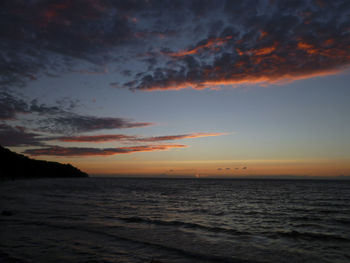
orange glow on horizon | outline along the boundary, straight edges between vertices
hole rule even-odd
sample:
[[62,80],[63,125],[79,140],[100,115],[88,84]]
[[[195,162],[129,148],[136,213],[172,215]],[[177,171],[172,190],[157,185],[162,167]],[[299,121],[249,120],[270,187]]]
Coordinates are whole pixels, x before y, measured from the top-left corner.
[[102,164],[100,159],[86,161],[88,160],[81,159],[74,163],[78,167],[87,172],[93,174],[100,174],[114,176],[122,175],[157,176],[167,176],[174,177],[181,176],[194,177],[196,174],[203,178],[208,177],[232,178],[237,177],[266,176],[321,176],[319,177],[331,176],[350,175],[350,160],[265,160],[250,160],[202,161],[179,161],[175,162],[169,161],[140,161],[132,160],[128,161],[116,160],[113,158]]

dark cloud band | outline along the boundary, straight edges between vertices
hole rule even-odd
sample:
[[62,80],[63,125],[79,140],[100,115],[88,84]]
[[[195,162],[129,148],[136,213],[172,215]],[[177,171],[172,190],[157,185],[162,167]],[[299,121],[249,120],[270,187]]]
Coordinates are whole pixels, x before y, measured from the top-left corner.
[[79,136],[69,136],[59,137],[53,138],[56,140],[66,142],[89,142],[98,143],[116,141],[142,142],[154,142],[167,141],[184,139],[193,138],[207,137],[216,136],[226,135],[226,133],[189,133],[191,134],[174,135],[160,136],[148,137],[134,136],[130,136],[121,134],[107,135],[101,135]]
[[[191,88],[200,89],[214,87],[220,85],[231,85],[269,82],[292,81],[298,79],[337,73],[350,64],[350,2],[346,0],[327,1],[323,0],[298,1],[266,0],[227,1],[167,0],[152,1],[68,0],[18,1],[4,0],[2,4],[3,14],[0,27],[0,84],[7,85],[22,81],[36,79],[39,72],[64,71],[74,71],[74,64],[81,59],[99,66],[109,62],[119,64],[121,76],[129,80],[116,86],[138,90],[157,90]],[[122,67],[126,61],[130,62],[133,69]]]
[[67,116],[61,116],[49,118],[40,121],[40,130],[52,133],[59,133],[64,134],[94,131],[98,130],[107,129],[119,129],[132,128],[143,127],[153,125],[152,123],[144,122],[134,122],[130,120],[122,118],[104,117],[87,116],[75,114],[70,114]]
[[0,145],[5,146],[13,147],[14,146],[41,146],[45,145],[42,138],[39,134],[31,132],[25,131],[27,130],[23,127],[18,126],[14,127],[4,124],[0,124]]
[[147,152],[154,151],[167,150],[173,148],[180,148],[187,147],[184,145],[175,145],[158,145],[136,146],[129,147],[111,148],[102,148],[104,149],[96,148],[88,148],[70,147],[66,147],[68,148],[55,146],[45,148],[37,149],[28,149],[23,153],[34,156],[43,156],[41,155],[48,156],[104,156],[122,154],[128,154],[136,152]]

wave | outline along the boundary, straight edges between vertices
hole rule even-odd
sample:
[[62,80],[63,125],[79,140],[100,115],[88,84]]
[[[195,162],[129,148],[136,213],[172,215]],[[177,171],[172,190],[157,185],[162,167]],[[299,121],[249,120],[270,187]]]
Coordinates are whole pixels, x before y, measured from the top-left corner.
[[[166,221],[151,219],[136,217],[131,217],[123,218],[121,217],[116,219],[130,223],[137,223],[152,224],[166,226],[172,226],[204,230],[208,232],[216,233],[220,233],[243,236],[244,235],[248,236],[252,236],[255,234],[248,232],[244,232],[236,230],[217,227],[213,227],[205,226],[200,224],[190,223],[178,221]],[[345,237],[340,235],[336,235],[324,233],[314,232],[302,232],[293,230],[291,231],[277,231],[272,233],[270,232],[264,232],[260,233],[269,238],[274,238],[283,237],[305,239],[315,239],[327,241],[335,241],[350,242],[350,238]],[[32,221],[27,221],[25,222],[21,222],[21,224],[26,225],[34,225],[52,227],[58,228],[66,230],[66,229],[82,231],[85,231],[98,234],[107,234],[101,231],[97,231],[97,232],[92,229],[80,226],[75,225],[59,224],[46,222]],[[127,229],[129,227],[121,226],[108,226],[108,228],[118,229],[119,228]]]
[[123,221],[129,223],[139,223],[150,224],[166,226],[171,226],[188,228],[193,229],[198,229],[211,232],[228,234],[235,235],[250,235],[253,234],[249,232],[237,231],[239,230],[225,228],[217,227],[206,226],[199,224],[173,220],[174,221],[166,221],[155,219],[144,218],[138,217],[115,217],[115,219]]
[[320,224],[314,223],[303,222],[301,223],[293,223],[289,225],[292,225],[293,227],[300,228],[308,228],[312,227],[320,229],[323,228],[321,229],[325,229],[328,227]]
[[343,236],[337,235],[328,234],[315,232],[301,232],[294,230],[292,231],[280,231],[276,232],[277,235],[287,237],[293,238],[310,239],[316,239],[330,241],[342,241],[349,242],[350,240],[350,239]]
[[[65,230],[82,231],[93,234],[105,236],[111,238],[117,239],[123,241],[146,246],[154,249],[158,249],[172,253],[175,253],[182,256],[187,258],[193,260],[193,262],[203,262],[242,263],[264,263],[261,261],[255,261],[249,260],[233,257],[228,257],[201,253],[180,248],[167,245],[163,243],[159,243],[137,239],[136,237],[127,237],[122,234],[112,233],[109,231],[99,230],[99,228],[93,228],[90,226],[66,225],[67,224],[55,224],[47,222],[40,222],[36,221],[28,222],[27,220],[26,224],[29,224],[43,226]],[[14,263],[27,263],[20,261],[14,261]],[[121,227],[115,226],[112,228],[125,228]]]
[[309,221],[313,222],[317,222],[322,221],[322,218],[315,216],[301,215],[299,216],[293,216],[289,217],[289,220],[294,221],[299,221],[306,222],[304,221],[311,222]]

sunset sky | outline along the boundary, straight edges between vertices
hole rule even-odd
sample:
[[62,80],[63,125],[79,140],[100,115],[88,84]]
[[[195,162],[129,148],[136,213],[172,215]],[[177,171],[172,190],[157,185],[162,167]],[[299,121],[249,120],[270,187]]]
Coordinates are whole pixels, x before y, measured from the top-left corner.
[[93,175],[224,177],[267,175],[330,176],[350,175],[350,1],[307,0],[295,1],[262,0],[258,1],[154,0],[5,0],[1,2],[0,45],[0,145],[33,158],[69,163]]

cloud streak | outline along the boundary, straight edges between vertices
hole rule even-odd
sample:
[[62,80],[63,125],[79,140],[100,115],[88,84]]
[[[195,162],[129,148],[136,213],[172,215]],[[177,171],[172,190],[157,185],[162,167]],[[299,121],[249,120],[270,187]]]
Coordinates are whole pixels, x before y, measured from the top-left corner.
[[19,126],[14,127],[4,124],[0,124],[0,145],[5,146],[11,147],[12,146],[42,146],[44,145],[42,137],[38,134],[37,133],[29,132],[23,127]]
[[159,141],[178,140],[183,139],[194,138],[209,137],[226,135],[228,133],[192,133],[190,134],[176,135],[160,136],[144,138],[137,138],[134,140],[141,142],[155,142]]
[[115,141],[143,142],[154,142],[167,141],[194,138],[209,137],[227,135],[227,133],[189,133],[191,134],[174,135],[160,136],[148,137],[132,136],[120,134],[108,135],[101,135],[79,136],[68,136],[53,138],[56,140],[64,142],[86,142],[99,143]]
[[135,146],[128,147],[110,148],[91,148],[69,147],[65,147],[51,146],[46,148],[36,149],[28,149],[23,153],[33,156],[77,156],[75,157],[84,156],[105,156],[123,154],[128,154],[138,152],[144,152],[159,151],[168,150],[174,148],[181,148],[188,147],[185,145],[170,144],[172,145],[157,145]]
[[99,143],[115,141],[119,141],[132,140],[136,139],[136,136],[131,136],[120,134],[115,134],[111,135],[99,135],[79,136],[67,136],[54,138],[54,140],[65,142],[86,142]]
[[[115,117],[101,117],[77,114],[71,111],[77,106],[77,101],[66,99],[56,101],[56,105],[51,106],[43,103],[39,103],[37,99],[27,101],[6,91],[0,92],[0,121],[6,122],[18,120],[24,115],[31,115],[27,118],[32,119],[31,124],[36,131],[54,133],[68,134],[93,131],[105,129],[122,129],[144,127],[154,125],[153,123],[147,122],[136,122],[130,119]],[[8,125],[9,128],[12,125]]]
[[76,133],[93,131],[105,129],[120,129],[133,128],[144,127],[154,125],[153,123],[145,122],[134,122],[130,120],[122,118],[106,117],[87,116],[70,113],[68,116],[61,116],[49,118],[40,121],[40,130],[45,131],[52,133]]
[[44,143],[49,141],[74,142],[101,143],[115,141],[120,141],[132,143],[152,143],[184,139],[192,138],[196,138],[217,136],[226,135],[226,133],[194,133],[188,134],[148,137],[132,136],[120,134],[108,135],[76,136],[48,137],[43,137],[35,133],[26,132],[24,128],[19,127],[15,128],[10,126],[2,125],[0,128],[1,133],[0,138],[0,144],[7,146],[40,146],[43,148],[35,149],[28,149],[23,153],[34,156],[105,156],[123,154],[127,154],[137,152],[146,152],[166,150],[174,148],[182,148],[187,147],[187,145],[177,144],[164,144],[133,146],[113,148],[97,148],[89,147],[85,148],[81,147],[72,147],[50,146]]

